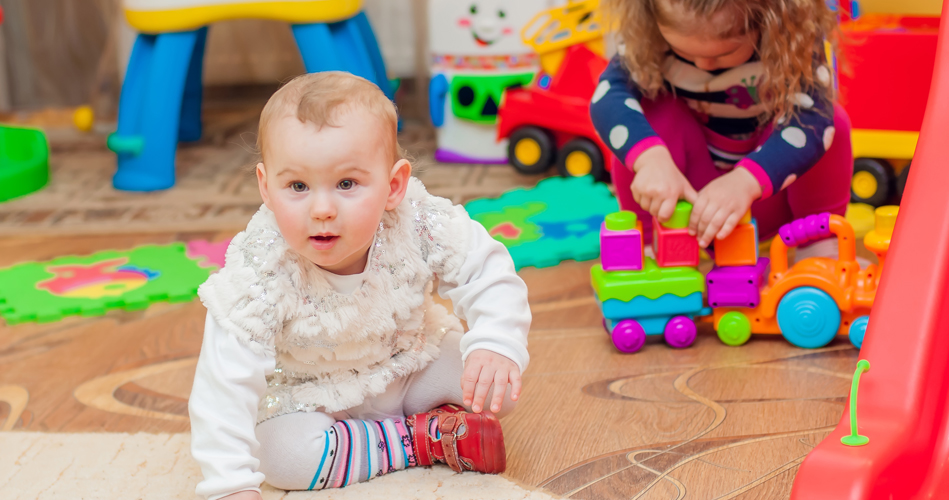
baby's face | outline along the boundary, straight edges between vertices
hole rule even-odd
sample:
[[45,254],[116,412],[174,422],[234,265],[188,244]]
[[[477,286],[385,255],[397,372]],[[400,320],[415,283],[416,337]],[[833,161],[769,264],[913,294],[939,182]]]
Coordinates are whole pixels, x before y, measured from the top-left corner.
[[320,129],[310,123],[303,123],[289,113],[271,123],[264,148],[264,162],[258,165],[257,173],[261,195],[265,203],[274,213],[282,235],[292,248],[320,267],[338,274],[352,274],[362,272],[365,267],[368,251],[385,210],[396,208],[403,198],[410,168],[404,159],[393,165],[391,149],[383,142],[383,126],[370,113],[360,110],[345,110],[333,119],[338,126],[324,126]]

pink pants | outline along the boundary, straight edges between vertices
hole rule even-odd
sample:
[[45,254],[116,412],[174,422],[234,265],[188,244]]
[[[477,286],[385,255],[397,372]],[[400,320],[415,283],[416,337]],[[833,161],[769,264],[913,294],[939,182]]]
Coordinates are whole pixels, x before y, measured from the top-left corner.
[[[832,145],[822,158],[807,172],[785,189],[777,192],[767,199],[754,201],[751,214],[757,219],[760,239],[765,240],[773,236],[783,224],[808,215],[826,212],[844,215],[849,201],[853,164],[851,145],[850,120],[843,108],[835,104],[834,124],[836,131]],[[665,94],[655,100],[643,100],[642,104],[647,120],[669,149],[673,160],[694,188],[699,191],[714,179],[726,173],[714,165],[707,147],[706,131],[683,101]],[[651,240],[652,217],[634,201],[630,188],[635,174],[614,157],[611,172],[621,209],[635,211],[643,222],[646,239]],[[769,138],[770,130],[757,139],[752,149]]]

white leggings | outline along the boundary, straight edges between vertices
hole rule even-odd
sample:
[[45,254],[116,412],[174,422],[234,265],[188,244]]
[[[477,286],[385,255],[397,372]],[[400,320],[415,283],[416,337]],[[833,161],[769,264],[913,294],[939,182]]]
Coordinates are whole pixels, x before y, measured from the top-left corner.
[[[316,457],[323,455],[326,444],[326,432],[339,420],[349,419],[379,421],[390,418],[397,419],[427,411],[446,403],[463,405],[461,382],[463,370],[460,347],[461,333],[449,332],[440,344],[441,356],[422,370],[392,382],[384,393],[366,400],[359,406],[331,414],[319,412],[297,412],[269,419],[257,425],[256,434],[260,447],[257,455],[260,460],[260,471],[265,474],[267,482],[278,488],[288,490],[305,490],[311,487],[317,464]],[[508,387],[501,410],[496,416],[501,417],[513,410],[515,403],[510,400]],[[484,406],[489,405],[493,389],[489,393]]]

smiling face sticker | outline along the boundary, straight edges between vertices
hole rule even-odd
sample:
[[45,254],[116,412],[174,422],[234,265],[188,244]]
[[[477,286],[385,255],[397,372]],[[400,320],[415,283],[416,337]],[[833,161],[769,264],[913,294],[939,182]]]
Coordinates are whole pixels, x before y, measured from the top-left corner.
[[503,5],[484,5],[491,2],[473,2],[468,9],[468,16],[462,17],[458,23],[463,27],[468,27],[475,42],[481,46],[489,46],[506,36],[513,33],[513,28],[505,24],[507,13]]
[[434,54],[469,55],[489,55],[530,54],[534,51],[522,43],[519,34],[520,29],[537,14],[546,9],[548,0],[429,0],[429,42]]

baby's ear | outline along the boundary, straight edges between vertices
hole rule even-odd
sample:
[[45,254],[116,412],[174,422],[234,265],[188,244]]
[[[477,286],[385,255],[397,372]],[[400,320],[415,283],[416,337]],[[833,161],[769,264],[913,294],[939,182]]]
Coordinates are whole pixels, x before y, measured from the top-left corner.
[[267,178],[265,166],[262,162],[257,164],[256,168],[256,172],[258,183],[259,191],[262,199],[265,205],[270,209],[269,199],[269,195],[267,189]]
[[387,210],[393,210],[401,203],[405,196],[408,184],[411,174],[411,165],[407,160],[403,159],[397,162],[392,168],[390,172],[390,182],[389,180],[390,191],[385,208]]

